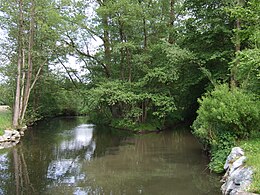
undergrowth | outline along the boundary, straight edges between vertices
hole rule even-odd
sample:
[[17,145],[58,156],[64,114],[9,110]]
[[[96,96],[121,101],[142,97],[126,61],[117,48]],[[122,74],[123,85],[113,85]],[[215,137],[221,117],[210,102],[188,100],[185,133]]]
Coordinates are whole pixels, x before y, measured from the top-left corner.
[[240,146],[244,149],[247,160],[246,165],[252,167],[254,171],[253,180],[253,182],[250,187],[250,192],[258,193],[259,195],[260,191],[260,150],[260,133],[258,133],[258,135],[251,138],[247,140],[244,140],[240,142]]
[[10,129],[11,127],[11,120],[12,116],[11,115],[11,111],[9,110],[5,110],[7,111],[1,111],[0,114],[0,135],[3,135],[5,129]]

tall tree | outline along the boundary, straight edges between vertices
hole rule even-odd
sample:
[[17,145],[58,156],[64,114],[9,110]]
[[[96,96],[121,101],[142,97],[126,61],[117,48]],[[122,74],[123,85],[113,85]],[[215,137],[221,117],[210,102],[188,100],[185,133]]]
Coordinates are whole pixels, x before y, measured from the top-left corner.
[[19,20],[18,25],[18,51],[17,70],[17,76],[15,100],[14,106],[13,117],[13,126],[18,128],[20,116],[20,99],[21,93],[20,89],[21,85],[21,71],[22,63],[24,62],[23,59],[24,55],[23,54],[23,32],[23,19],[24,21],[23,14],[23,1],[21,0],[19,0]]
[[[47,76],[50,71],[48,64],[55,61],[58,55],[65,55],[70,52],[64,47],[59,44],[64,36],[69,23],[65,18],[67,19],[69,15],[63,15],[63,10],[66,5],[58,5],[51,0],[47,1],[22,0],[16,1],[11,0],[9,1],[1,2],[2,4],[1,8],[2,14],[1,18],[3,27],[8,35],[6,42],[8,42],[9,47],[12,52],[9,56],[9,64],[6,68],[10,67],[10,70],[16,72],[14,77],[9,77],[10,80],[16,78],[16,90],[13,107],[13,126],[17,127],[24,122],[28,108],[32,109],[31,103],[36,102],[35,99],[30,102],[30,97],[32,96],[32,92],[36,94],[37,87],[35,88],[39,80],[45,73]],[[16,70],[12,70],[16,63]],[[36,106],[33,111],[36,112]]]

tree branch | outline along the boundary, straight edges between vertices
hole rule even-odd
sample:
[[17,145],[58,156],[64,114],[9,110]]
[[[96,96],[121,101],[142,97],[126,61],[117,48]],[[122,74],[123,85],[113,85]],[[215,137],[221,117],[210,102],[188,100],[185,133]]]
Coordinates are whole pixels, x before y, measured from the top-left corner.
[[107,77],[110,77],[110,73],[105,63],[104,63],[100,60],[93,56],[89,54],[89,52],[87,53],[83,51],[79,50],[72,38],[67,34],[68,39],[69,37],[70,42],[69,42],[65,40],[64,40],[66,44],[70,46],[80,55],[91,59],[95,61],[102,66],[104,70]]

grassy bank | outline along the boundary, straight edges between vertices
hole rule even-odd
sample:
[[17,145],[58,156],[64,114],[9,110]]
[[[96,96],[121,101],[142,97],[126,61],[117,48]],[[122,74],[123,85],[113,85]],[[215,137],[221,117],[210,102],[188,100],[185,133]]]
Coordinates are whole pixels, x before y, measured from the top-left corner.
[[245,154],[247,158],[247,163],[246,161],[247,166],[249,166],[253,167],[254,171],[254,175],[253,182],[250,188],[250,192],[258,193],[260,194],[260,154],[260,135],[258,135],[253,138],[243,141],[240,142],[241,148],[243,148],[245,152]]
[[10,129],[11,127],[11,120],[12,116],[11,115],[11,111],[7,109],[0,109],[0,135],[2,135],[5,129]]

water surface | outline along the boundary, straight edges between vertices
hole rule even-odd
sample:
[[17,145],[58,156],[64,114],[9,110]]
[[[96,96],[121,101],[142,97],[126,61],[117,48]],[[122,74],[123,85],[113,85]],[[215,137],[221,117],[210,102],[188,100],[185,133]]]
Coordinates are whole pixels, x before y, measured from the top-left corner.
[[200,146],[187,128],[181,128],[156,134],[138,135],[131,135],[126,132],[119,131],[104,127],[98,127],[86,123],[84,118],[58,118],[47,121],[43,121],[31,129],[27,131],[20,144],[11,149],[0,151],[0,194],[31,194],[35,195],[40,194],[50,194],[54,195],[65,194],[74,194],[78,195],[93,194],[102,194],[117,195],[126,194],[133,195],[137,194],[160,195],[216,195],[220,194],[219,187],[220,189],[219,177],[213,174],[210,174],[207,168],[208,160],[206,156],[202,153]]

